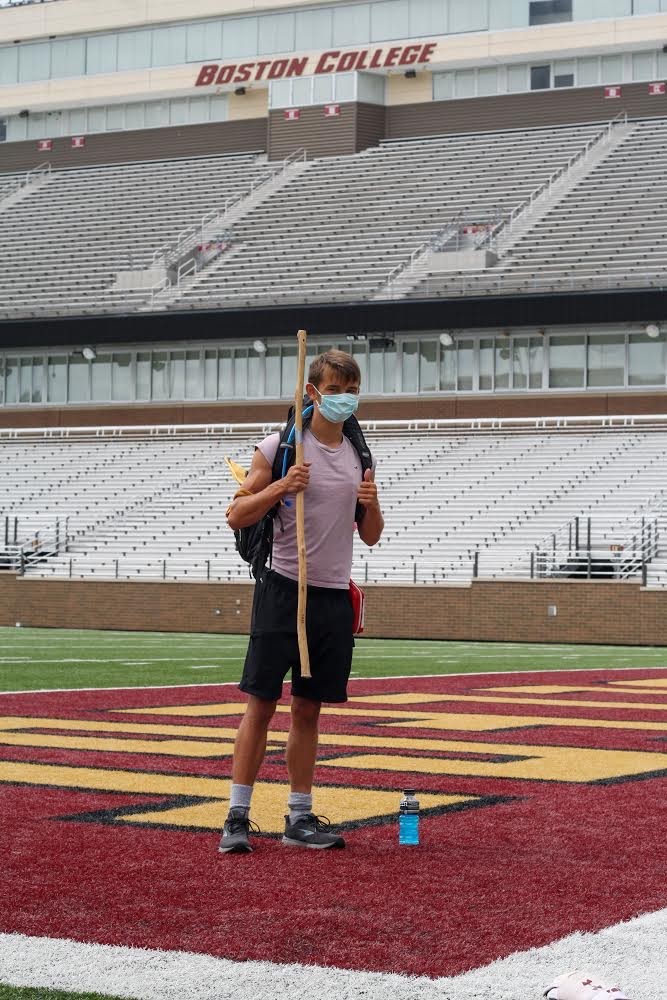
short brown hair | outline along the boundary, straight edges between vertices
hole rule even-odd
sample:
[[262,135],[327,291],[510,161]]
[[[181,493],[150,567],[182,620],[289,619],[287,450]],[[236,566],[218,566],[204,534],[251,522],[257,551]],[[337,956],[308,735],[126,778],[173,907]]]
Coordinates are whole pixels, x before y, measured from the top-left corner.
[[358,364],[348,353],[337,349],[332,349],[314,358],[309,367],[308,376],[308,382],[315,386],[319,386],[327,367],[352,381],[361,382],[361,373]]

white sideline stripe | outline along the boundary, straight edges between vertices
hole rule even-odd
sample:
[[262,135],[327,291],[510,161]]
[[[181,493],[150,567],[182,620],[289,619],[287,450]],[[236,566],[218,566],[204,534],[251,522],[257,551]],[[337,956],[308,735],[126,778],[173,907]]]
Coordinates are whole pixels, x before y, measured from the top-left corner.
[[139,1000],[274,1000],[279,995],[294,999],[316,996],[319,1000],[384,1000],[389,996],[394,1000],[539,1000],[545,988],[559,974],[577,969],[603,974],[637,1000],[664,1000],[667,958],[661,944],[667,935],[667,909],[592,933],[575,933],[545,946],[524,951],[454,977],[429,978],[257,961],[237,962],[208,955],[132,948],[12,934],[0,934],[0,980],[10,985],[96,993]]
[[[16,691],[0,691],[0,696],[46,693],[63,693],[103,691],[166,690],[178,688],[197,688],[229,686],[238,686],[238,680],[233,681],[209,683],[183,683],[167,685],[147,685],[100,687],[60,688],[32,689]],[[481,671],[465,671],[457,673],[448,673],[376,676],[374,675],[356,678],[361,682],[381,680],[417,680],[427,678],[470,677],[521,675],[532,673],[557,673],[559,668],[536,668],[529,670]],[[562,669],[568,673],[585,672],[602,672],[607,673],[620,670],[641,670],[664,669],[667,664],[651,664],[628,667],[623,666],[616,667],[582,668],[566,667]]]

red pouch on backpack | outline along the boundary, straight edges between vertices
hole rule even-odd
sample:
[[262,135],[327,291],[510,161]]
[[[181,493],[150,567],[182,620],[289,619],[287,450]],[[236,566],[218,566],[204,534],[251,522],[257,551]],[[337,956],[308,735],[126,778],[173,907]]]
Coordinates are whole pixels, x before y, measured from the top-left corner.
[[349,593],[353,611],[353,625],[352,630],[354,636],[362,633],[364,628],[365,600],[365,592],[352,580],[350,580],[349,589]]

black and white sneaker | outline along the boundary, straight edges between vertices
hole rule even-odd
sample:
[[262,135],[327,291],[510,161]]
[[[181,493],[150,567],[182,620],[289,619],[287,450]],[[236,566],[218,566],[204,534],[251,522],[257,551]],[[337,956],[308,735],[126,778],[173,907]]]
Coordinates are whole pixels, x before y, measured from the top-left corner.
[[309,813],[298,817],[294,823],[290,823],[289,815],[285,817],[285,833],[282,839],[283,845],[290,846],[304,847],[313,849],[344,848],[345,844],[344,838],[328,831],[330,821],[325,817],[321,817]]
[[251,853],[253,849],[249,842],[249,835],[251,831],[255,833],[260,832],[259,827],[250,820],[245,809],[241,808],[231,808],[223,827],[223,831],[218,850],[222,853]]

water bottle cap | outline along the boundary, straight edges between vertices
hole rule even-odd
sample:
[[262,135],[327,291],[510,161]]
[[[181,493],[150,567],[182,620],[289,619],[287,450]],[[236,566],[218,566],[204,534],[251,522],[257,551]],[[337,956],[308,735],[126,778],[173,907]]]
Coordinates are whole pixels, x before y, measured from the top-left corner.
[[404,789],[403,794],[404,796],[408,797],[412,797],[416,794],[416,790],[414,789]]

